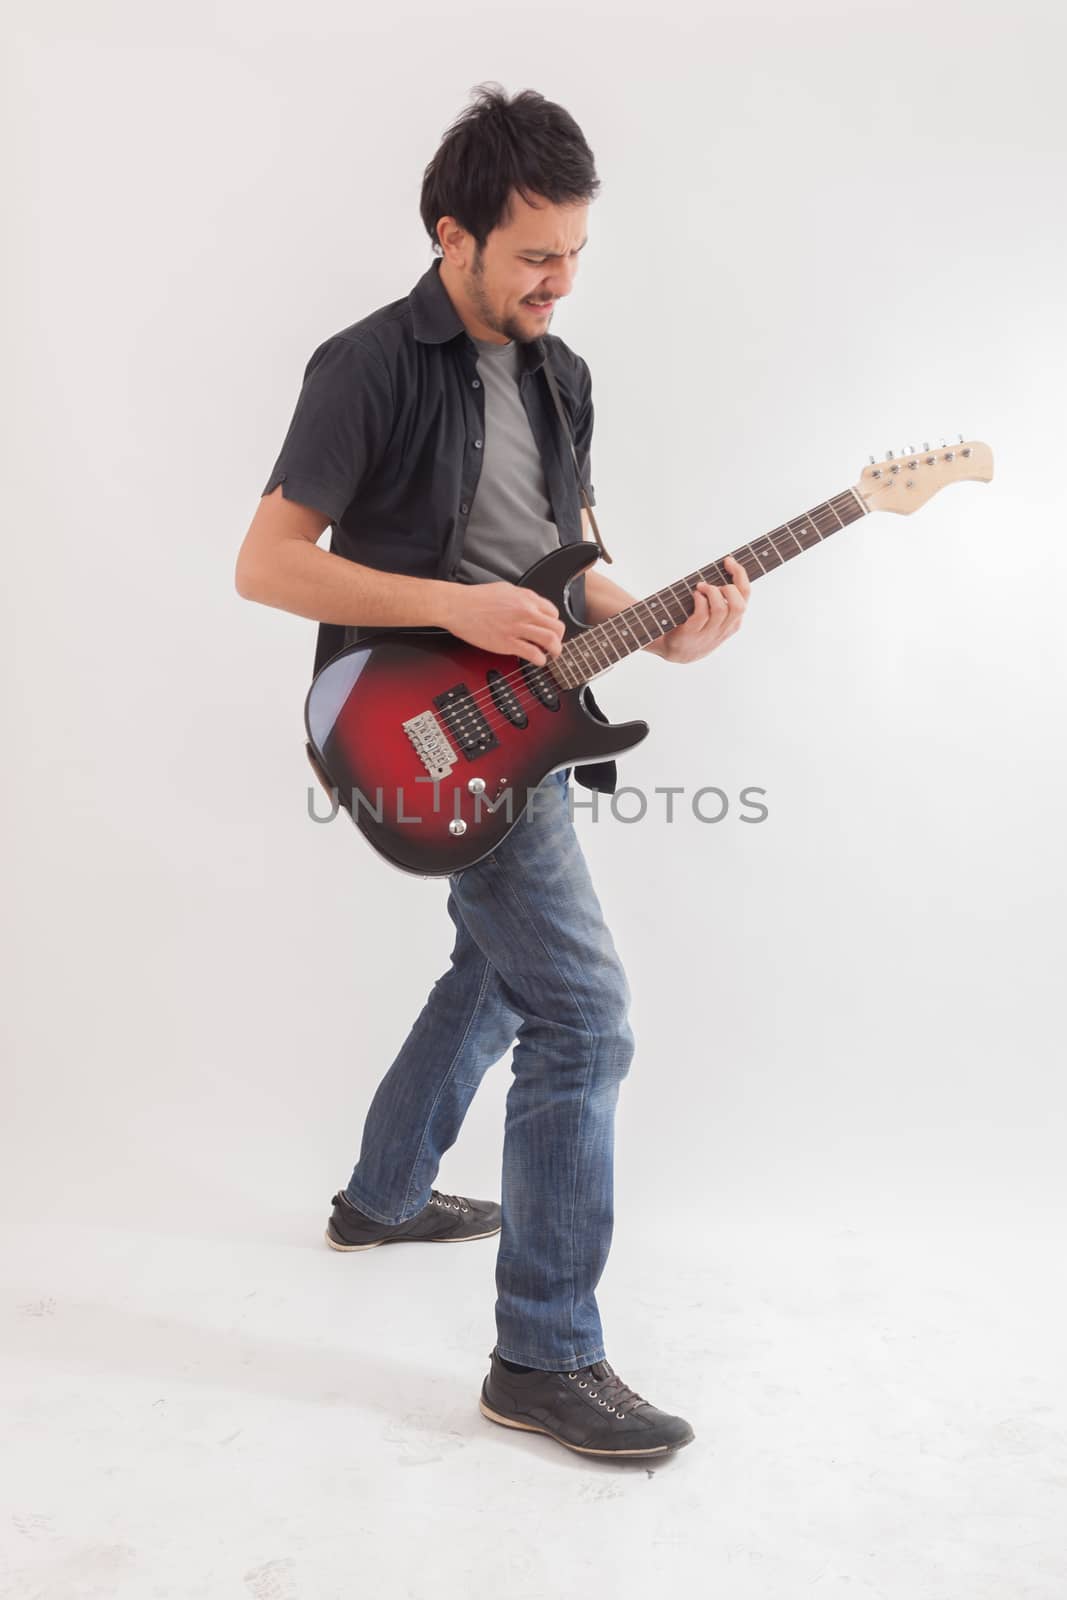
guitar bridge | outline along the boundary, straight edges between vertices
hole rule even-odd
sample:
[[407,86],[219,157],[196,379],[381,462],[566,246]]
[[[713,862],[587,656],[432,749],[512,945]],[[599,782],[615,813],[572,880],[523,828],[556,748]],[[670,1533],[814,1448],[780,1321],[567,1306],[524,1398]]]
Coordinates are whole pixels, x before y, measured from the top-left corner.
[[427,711],[403,723],[404,730],[431,778],[438,780],[447,777],[459,759],[433,712]]

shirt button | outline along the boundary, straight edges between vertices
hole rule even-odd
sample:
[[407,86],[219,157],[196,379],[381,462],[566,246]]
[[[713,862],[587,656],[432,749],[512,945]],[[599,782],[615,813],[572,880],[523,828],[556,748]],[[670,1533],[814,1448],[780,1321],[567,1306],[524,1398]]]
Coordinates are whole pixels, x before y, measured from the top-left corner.
[[472,387],[476,389],[480,387],[480,380],[476,379],[472,381]]
[[469,504],[465,502],[461,504],[461,513],[466,514],[469,512]]
[[481,450],[483,442],[480,438],[474,441],[474,447]]

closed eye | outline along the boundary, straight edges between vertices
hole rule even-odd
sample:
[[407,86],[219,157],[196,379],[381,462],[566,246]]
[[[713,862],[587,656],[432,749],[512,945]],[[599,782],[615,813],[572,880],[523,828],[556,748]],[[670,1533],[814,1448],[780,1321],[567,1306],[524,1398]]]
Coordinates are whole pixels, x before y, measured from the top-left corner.
[[[530,264],[542,264],[548,259],[562,259],[562,253],[553,253],[546,252],[538,254],[529,254],[523,253],[520,258]],[[576,255],[583,249],[588,242],[588,237],[582,245],[571,251],[570,255]]]

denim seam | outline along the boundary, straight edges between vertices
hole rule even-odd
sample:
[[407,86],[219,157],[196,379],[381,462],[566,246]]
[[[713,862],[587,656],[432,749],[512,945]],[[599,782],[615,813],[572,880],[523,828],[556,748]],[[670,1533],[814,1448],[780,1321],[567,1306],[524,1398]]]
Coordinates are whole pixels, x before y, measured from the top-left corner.
[[[467,1025],[453,1055],[447,1071],[443,1076],[433,1103],[427,1116],[419,1146],[413,1161],[405,1205],[410,1204],[415,1175],[426,1145],[427,1134],[443,1092],[453,1076],[457,1063],[469,1036],[475,1020],[483,1004],[488,986],[490,973],[495,970],[487,958],[483,958],[484,968],[479,990],[470,1012]],[[401,1221],[412,1220],[409,1216]]]
[[[580,1002],[555,958],[555,954],[538,932],[538,941],[570,996],[584,1025],[589,1045],[579,1113],[576,1122],[576,1134],[572,1156],[574,1175],[571,1199],[571,1214],[568,1233],[570,1259],[569,1264],[569,1280],[571,1285],[570,1308],[570,1324],[572,1333],[575,1325],[576,1268],[574,1244],[576,1209],[576,1192],[579,1161],[578,1152],[581,1146],[581,1133],[587,1102],[588,1088],[596,1050],[596,1040]],[[530,921],[531,927],[535,926],[526,900],[516,885],[508,880],[507,887]],[[493,884],[493,891],[499,893],[499,884]],[[507,1358],[522,1361],[518,1356]]]

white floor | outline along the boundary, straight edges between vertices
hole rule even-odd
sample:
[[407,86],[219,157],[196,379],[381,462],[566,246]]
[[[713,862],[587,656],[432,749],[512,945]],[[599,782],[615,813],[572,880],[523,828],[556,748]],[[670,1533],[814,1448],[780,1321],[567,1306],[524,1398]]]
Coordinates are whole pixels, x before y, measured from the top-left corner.
[[599,1463],[483,1420],[475,1403],[493,1337],[495,1239],[453,1246],[401,1245],[347,1256],[327,1250],[319,1211],[294,1219],[290,1243],[37,1226],[6,1230],[3,1317],[5,1441],[0,1589],[7,1600],[225,1600],[334,1600],[359,1595],[467,1600],[722,1594],[728,1600],[792,1600],[801,1595],[910,1600],[1062,1600],[1067,1591],[1063,1256],[1057,1234],[878,1232],[816,1224],[707,1225],[697,1251],[674,1242],[694,1218],[621,1219],[600,1294],[610,1360],[639,1393],[692,1420],[696,1442],[655,1467]]

